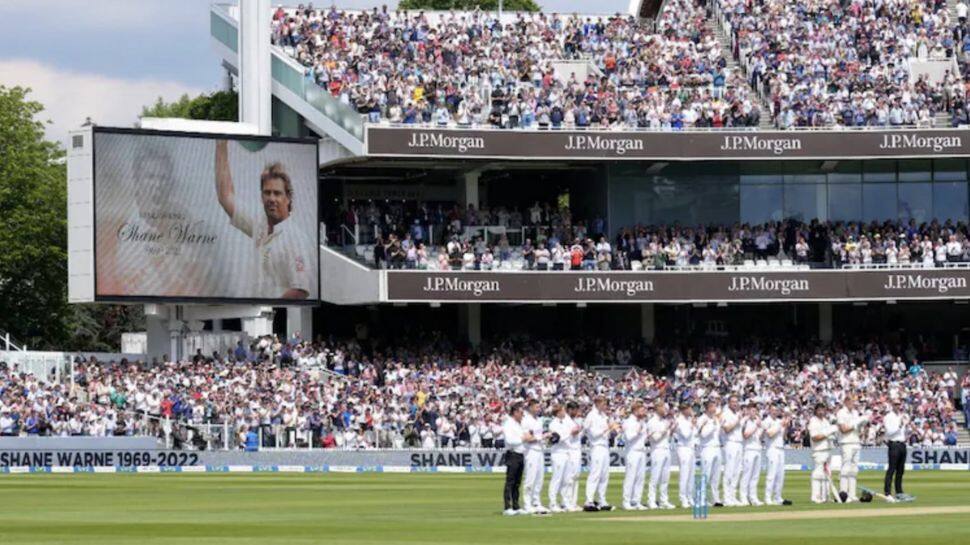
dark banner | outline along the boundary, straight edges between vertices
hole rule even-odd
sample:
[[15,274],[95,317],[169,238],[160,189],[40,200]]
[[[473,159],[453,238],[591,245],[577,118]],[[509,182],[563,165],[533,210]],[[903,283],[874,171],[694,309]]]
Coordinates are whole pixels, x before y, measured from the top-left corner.
[[459,272],[387,271],[387,300],[392,302],[425,301],[478,302],[672,302],[769,301],[951,299],[970,298],[970,269],[916,269],[873,271],[835,270],[772,272],[755,271],[703,272]]
[[544,159],[653,160],[818,159],[823,160],[836,159],[888,157],[949,157],[970,155],[970,136],[963,129],[896,130],[761,131],[690,131],[642,132],[554,130],[506,130],[399,127],[368,127],[366,134],[367,155],[374,156]]

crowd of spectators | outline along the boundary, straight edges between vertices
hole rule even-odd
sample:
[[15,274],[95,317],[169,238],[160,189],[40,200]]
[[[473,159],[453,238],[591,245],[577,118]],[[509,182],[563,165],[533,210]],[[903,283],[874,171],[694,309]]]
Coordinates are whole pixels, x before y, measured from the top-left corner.
[[798,2],[779,0],[715,0],[731,34],[735,56],[744,68],[750,85],[761,93],[768,103],[772,120],[780,128],[799,126],[932,126],[937,112],[946,112],[965,116],[966,85],[960,74],[948,68],[941,78],[921,73],[911,60],[945,60],[965,51],[970,44],[960,32],[955,31],[945,0],[813,0]]
[[732,72],[709,25],[705,0],[669,0],[655,22],[648,23],[631,16],[589,17],[543,13],[518,13],[499,19],[497,13],[480,11],[436,13],[378,10],[355,12],[301,6],[293,10],[278,9],[273,16],[272,41],[307,68],[307,77],[345,104],[366,116],[370,122],[415,123],[442,125],[491,125],[506,128],[638,127],[651,128],[758,126],[761,114],[758,101],[740,74]]
[[[522,398],[538,398],[547,411],[553,404],[573,400],[588,406],[595,395],[608,397],[611,417],[621,419],[632,401],[662,399],[672,404],[698,405],[705,400],[735,395],[765,405],[782,403],[794,417],[787,441],[793,445],[804,445],[809,411],[818,401],[836,407],[848,394],[859,396],[862,409],[872,411],[877,419],[888,400],[901,399],[912,420],[909,442],[938,445],[956,442],[955,397],[959,379],[955,373],[929,374],[919,365],[915,349],[890,349],[875,343],[820,348],[788,342],[775,345],[751,343],[746,348],[694,350],[651,347],[640,342],[574,341],[543,341],[526,337],[507,337],[474,349],[457,347],[438,334],[396,344],[349,340],[310,343],[292,339],[261,338],[226,355],[197,356],[190,361],[157,364],[77,362],[70,384],[55,384],[0,364],[0,435],[177,435],[177,447],[202,448],[211,434],[229,433],[213,443],[245,446],[258,436],[265,446],[336,448],[502,446],[501,421],[509,403]],[[634,365],[619,379],[584,368],[590,363],[638,364],[651,351],[652,372]],[[863,437],[867,445],[880,442],[880,428],[874,424]],[[141,427],[149,414],[155,428]],[[970,379],[963,378],[964,393],[970,386]]]
[[[637,225],[621,228],[614,238],[607,238],[605,222],[599,218],[591,222],[574,220],[568,209],[537,203],[523,212],[502,207],[493,210],[439,206],[431,213],[425,205],[417,205],[419,212],[405,215],[377,211],[382,209],[371,202],[361,219],[361,211],[354,212],[353,221],[364,221],[380,234],[368,259],[378,268],[459,270],[640,270],[672,268],[738,266],[765,261],[801,267],[886,266],[938,267],[956,263],[970,263],[970,241],[967,224],[950,220],[861,222],[787,220],[757,224],[738,223],[731,225]],[[431,231],[437,233],[432,243],[426,238]],[[403,206],[385,209],[403,211]]]

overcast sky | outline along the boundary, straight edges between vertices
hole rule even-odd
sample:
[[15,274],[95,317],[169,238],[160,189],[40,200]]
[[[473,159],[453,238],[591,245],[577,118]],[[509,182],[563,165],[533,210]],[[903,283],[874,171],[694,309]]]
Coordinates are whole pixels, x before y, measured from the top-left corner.
[[220,62],[209,45],[209,0],[0,0],[0,85],[32,87],[32,99],[44,104],[46,111],[40,116],[50,121],[48,137],[64,143],[68,130],[79,126],[88,115],[100,125],[131,126],[144,106],[159,96],[171,101],[184,93],[194,94],[218,90],[221,78]]

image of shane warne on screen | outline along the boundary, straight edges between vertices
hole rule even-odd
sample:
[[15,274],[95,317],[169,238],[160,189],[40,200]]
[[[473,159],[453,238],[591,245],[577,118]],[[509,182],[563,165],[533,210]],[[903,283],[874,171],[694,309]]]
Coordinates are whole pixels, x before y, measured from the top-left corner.
[[102,300],[117,297],[204,298],[291,301],[318,300],[317,149],[313,142],[231,139],[161,135],[126,132],[97,132],[95,138],[96,270],[97,294]]

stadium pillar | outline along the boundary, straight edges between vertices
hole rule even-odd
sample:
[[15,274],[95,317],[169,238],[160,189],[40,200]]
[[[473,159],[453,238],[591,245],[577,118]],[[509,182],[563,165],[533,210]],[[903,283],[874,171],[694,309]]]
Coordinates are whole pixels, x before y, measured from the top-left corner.
[[314,336],[312,318],[312,307],[302,306],[286,307],[287,327],[287,337],[290,338],[297,334],[303,339],[312,341]]
[[466,209],[469,205],[473,205],[476,209],[480,208],[479,203],[479,181],[481,172],[476,170],[464,174],[464,183],[463,200],[464,206]]
[[272,98],[270,33],[271,21],[270,0],[240,0],[239,49],[239,109],[241,122],[255,125],[260,135],[270,135],[272,128]]
[[476,347],[481,343],[481,304],[474,303],[459,306],[458,310],[459,314],[458,320],[460,331],[465,333],[465,339],[471,346]]
[[832,303],[819,303],[819,326],[818,337],[821,342],[827,344],[831,342],[833,337],[832,314]]
[[641,338],[645,340],[648,344],[653,344],[655,336],[655,305],[652,303],[641,304]]

